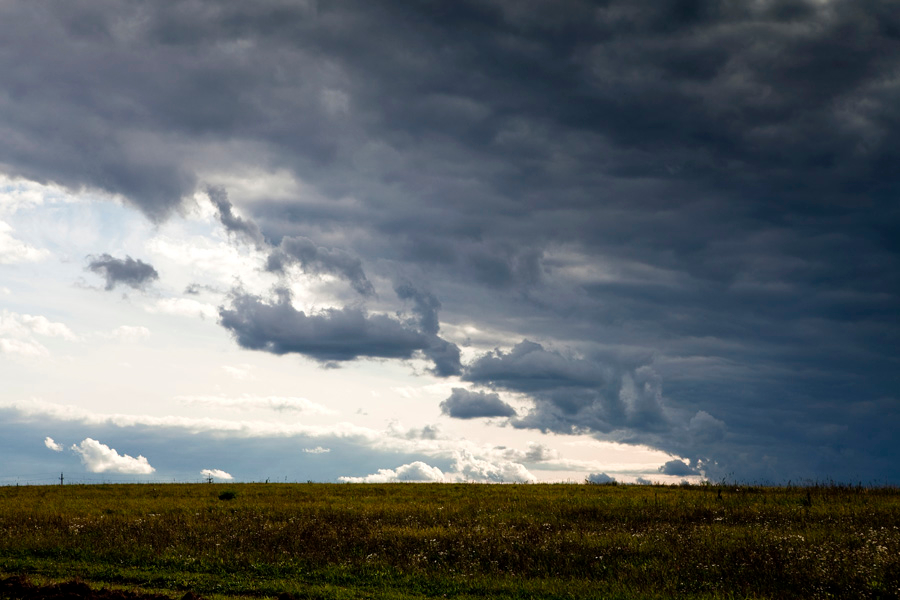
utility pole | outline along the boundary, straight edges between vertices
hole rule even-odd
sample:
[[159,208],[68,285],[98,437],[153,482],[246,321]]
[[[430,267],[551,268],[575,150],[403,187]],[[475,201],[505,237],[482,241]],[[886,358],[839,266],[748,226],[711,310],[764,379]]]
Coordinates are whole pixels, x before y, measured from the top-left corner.
[[62,472],[60,475],[60,485],[62,486],[64,481],[64,477]]

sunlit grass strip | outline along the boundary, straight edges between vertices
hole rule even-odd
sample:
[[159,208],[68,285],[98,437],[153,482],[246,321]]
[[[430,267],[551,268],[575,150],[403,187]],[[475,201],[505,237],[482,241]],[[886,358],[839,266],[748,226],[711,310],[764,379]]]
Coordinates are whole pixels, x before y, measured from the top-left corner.
[[900,598],[900,491],[843,487],[773,488],[546,485],[458,485],[196,484],[192,485],[131,485],[0,488],[0,570],[7,573],[32,573],[56,579],[79,577],[88,582],[227,596],[274,596],[282,592],[333,599],[358,592],[374,597],[494,597],[498,598],[635,597]]

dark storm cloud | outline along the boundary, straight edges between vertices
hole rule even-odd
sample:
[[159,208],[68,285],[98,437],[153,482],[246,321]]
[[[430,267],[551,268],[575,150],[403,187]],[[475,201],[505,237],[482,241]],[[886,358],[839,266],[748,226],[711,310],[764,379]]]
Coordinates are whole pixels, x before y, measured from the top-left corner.
[[369,315],[357,308],[326,309],[318,314],[309,315],[292,307],[289,295],[285,291],[275,303],[268,303],[255,296],[239,293],[234,294],[230,308],[220,308],[220,324],[232,332],[241,347],[278,354],[299,353],[324,362],[353,360],[361,356],[387,358],[410,358],[416,352],[429,347],[428,336],[404,326],[401,322],[383,315]]
[[232,205],[228,198],[227,193],[222,187],[208,187],[207,194],[210,200],[216,208],[221,222],[226,230],[251,242],[260,247],[265,244],[264,238],[257,225],[253,221],[244,219],[234,214]]
[[681,476],[697,475],[698,473],[688,465],[679,460],[672,460],[659,467],[659,472],[666,475]]
[[658,377],[650,367],[629,368],[626,361],[605,361],[566,356],[525,339],[507,352],[496,350],[483,355],[466,367],[462,379],[483,385],[527,394],[534,402],[534,407],[529,413],[513,421],[513,425],[563,433],[573,433],[581,431],[608,432],[625,428],[637,431],[661,431],[671,427],[665,412]]
[[324,363],[348,361],[363,357],[409,359],[419,352],[433,363],[432,372],[442,377],[460,374],[461,368],[459,347],[443,339],[430,329],[424,330],[415,322],[406,322],[381,314],[369,314],[361,308],[351,307],[326,309],[314,314],[307,314],[294,308],[288,290],[278,290],[276,299],[270,303],[259,297],[236,290],[232,293],[230,307],[219,307],[220,324],[231,332],[240,347],[277,354],[298,353]]
[[445,376],[459,371],[459,353],[457,348],[455,354],[448,347],[456,348],[435,335],[417,330],[398,320],[385,315],[369,314],[358,308],[327,309],[315,314],[307,314],[294,308],[291,304],[289,293],[282,290],[275,302],[267,302],[259,297],[240,292],[233,292],[230,308],[220,307],[220,325],[231,331],[240,347],[277,354],[298,353],[325,363],[355,360],[361,357],[409,359],[419,351],[435,363],[434,373]]
[[136,260],[127,255],[123,260],[105,253],[98,256],[88,256],[89,263],[86,269],[104,277],[106,281],[105,290],[111,290],[121,284],[136,289],[143,289],[149,284],[158,279],[159,275],[153,266],[140,260]]
[[[893,2],[872,0],[738,2],[552,1],[265,3],[195,1],[163,5],[73,1],[61,6],[21,1],[0,4],[0,66],[5,90],[0,99],[0,166],[11,174],[120,194],[154,220],[164,219],[211,173],[243,168],[292,173],[325,199],[257,197],[245,213],[276,246],[270,269],[292,264],[345,278],[365,297],[375,276],[396,282],[400,273],[440,300],[443,319],[548,342],[539,349],[526,345],[477,360],[464,373],[473,383],[530,394],[536,405],[518,424],[560,431],[584,431],[657,446],[741,477],[897,478],[897,343],[900,333],[899,161],[900,113],[900,16]],[[443,354],[446,374],[458,367],[457,347],[437,337],[428,297],[411,295],[417,322],[379,329],[422,339],[386,347]],[[646,354],[636,362],[600,354],[609,347]],[[231,211],[219,209],[225,228],[241,230]],[[239,319],[251,341],[271,339]],[[339,323],[345,312],[302,323]],[[572,356],[548,348],[578,348]]]
[[266,270],[276,273],[284,273],[286,268],[292,264],[299,263],[304,272],[312,274],[333,274],[347,280],[359,294],[371,297],[374,293],[374,288],[367,278],[363,269],[361,260],[338,248],[327,248],[319,246],[309,239],[304,237],[284,237],[277,248],[270,253],[267,262]]
[[604,381],[605,369],[601,366],[582,359],[564,357],[556,352],[545,350],[542,345],[528,340],[524,340],[507,352],[496,350],[482,356],[467,367],[465,378],[475,383],[490,384],[520,391],[533,391],[547,389],[596,387]]
[[[580,2],[546,3],[460,2],[445,6],[349,2],[314,7],[304,4],[249,5],[238,2],[182,2],[170,8],[84,1],[58,9],[21,1],[3,4],[5,45],[4,149],[0,161],[22,174],[121,193],[156,219],[170,213],[212,159],[214,144],[249,142],[263,147],[258,160],[292,167],[332,190],[360,190],[373,183],[432,202],[455,197],[453,205],[480,206],[491,213],[506,212],[509,197],[531,207],[585,206],[602,180],[649,178],[740,193],[749,186],[781,206],[785,195],[837,199],[876,187],[883,202],[898,182],[879,171],[897,158],[890,132],[897,130],[896,87],[891,82],[897,58],[899,19],[888,2],[685,2],[680,10],[654,2]],[[353,175],[342,166],[349,160],[376,177]],[[38,144],[52,131],[55,144]],[[607,200],[625,206],[633,197]],[[674,196],[662,189],[658,202]],[[464,168],[478,179],[458,176]],[[804,177],[808,186],[789,185]]]
[[414,303],[414,310],[418,318],[418,324],[420,329],[424,332],[436,335],[439,331],[439,325],[438,312],[441,307],[440,301],[432,294],[418,289],[409,282],[403,282],[395,285],[394,289],[399,298],[406,300],[412,300]]
[[407,281],[395,284],[395,292],[400,299],[413,301],[413,311],[416,316],[416,324],[419,330],[428,335],[431,340],[430,346],[423,350],[426,356],[433,361],[435,365],[433,372],[440,376],[458,375],[461,371],[460,351],[458,346],[439,337],[440,324],[438,313],[441,307],[441,303],[434,294],[419,289]]
[[444,377],[459,375],[462,369],[460,358],[460,351],[457,345],[435,335],[428,335],[429,345],[422,350],[426,357],[433,361],[434,365],[432,372],[436,375]]
[[516,415],[515,409],[501,399],[498,394],[472,391],[461,388],[453,388],[449,397],[440,403],[441,413],[451,417],[461,419],[467,419],[493,417],[512,417]]

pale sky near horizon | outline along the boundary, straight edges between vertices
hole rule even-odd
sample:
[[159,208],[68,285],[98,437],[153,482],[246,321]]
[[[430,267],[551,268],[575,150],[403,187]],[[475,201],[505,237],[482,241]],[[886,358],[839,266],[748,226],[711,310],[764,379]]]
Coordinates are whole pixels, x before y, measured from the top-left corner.
[[715,481],[900,483],[899,247],[900,17],[888,2],[782,0],[722,2],[461,1],[387,2],[272,0],[254,3],[183,0],[167,5],[81,0],[58,4],[13,0],[0,7],[0,484],[69,481],[192,481],[212,477],[245,481]]
[[[651,473],[658,482],[674,479],[657,471],[672,455],[648,448],[600,442],[588,436],[557,436],[503,426],[494,419],[458,420],[442,414],[439,405],[460,385],[429,374],[425,360],[356,361],[335,369],[297,356],[275,356],[241,349],[217,323],[219,309],[240,272],[242,288],[265,293],[279,281],[262,273],[266,257],[251,246],[232,243],[205,195],[198,195],[187,213],[157,226],[114,199],[5,178],[0,181],[0,207],[12,232],[6,246],[24,258],[5,261],[1,333],[4,353],[4,407],[26,423],[27,434],[8,432],[40,468],[19,469],[4,460],[3,482],[46,482],[67,471],[69,481],[202,479],[202,471],[215,469],[242,480],[336,481],[343,477],[364,477],[418,463],[443,466],[440,475],[427,471],[429,479],[507,481],[579,481],[601,471],[626,481]],[[105,280],[84,268],[89,251],[140,257],[166,277],[143,290],[121,285],[107,291]],[[177,467],[142,448],[141,438],[154,435],[212,437],[212,451],[198,451],[191,472],[189,456],[179,456]],[[279,449],[275,467],[268,453],[250,454],[237,460],[218,459],[219,445],[253,443],[263,437]],[[304,283],[299,275],[293,285],[307,292],[334,282],[323,276]],[[85,455],[80,446],[90,436],[108,449]],[[323,289],[307,309],[316,310],[330,305]],[[360,459],[356,453],[381,453],[383,463]],[[115,430],[116,447],[109,445],[98,431]],[[349,446],[339,458],[330,456],[334,442]],[[193,284],[205,291],[185,296],[184,289]],[[528,401],[510,396],[509,403],[525,408]],[[391,462],[392,454],[419,460]],[[486,335],[471,324],[467,334]],[[165,449],[165,453],[179,453],[178,446]]]

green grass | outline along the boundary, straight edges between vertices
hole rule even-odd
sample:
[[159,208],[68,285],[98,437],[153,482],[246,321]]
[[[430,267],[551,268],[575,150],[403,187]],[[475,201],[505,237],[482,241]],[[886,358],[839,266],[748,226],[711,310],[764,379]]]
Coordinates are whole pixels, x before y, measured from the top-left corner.
[[17,486],[0,488],[0,574],[25,574],[40,582],[78,578],[92,585],[156,591],[175,596],[189,590],[210,597],[274,597],[285,591],[302,598],[616,598],[900,598],[900,490],[832,486],[804,488],[669,487],[643,486],[419,484],[361,485],[310,484]]

